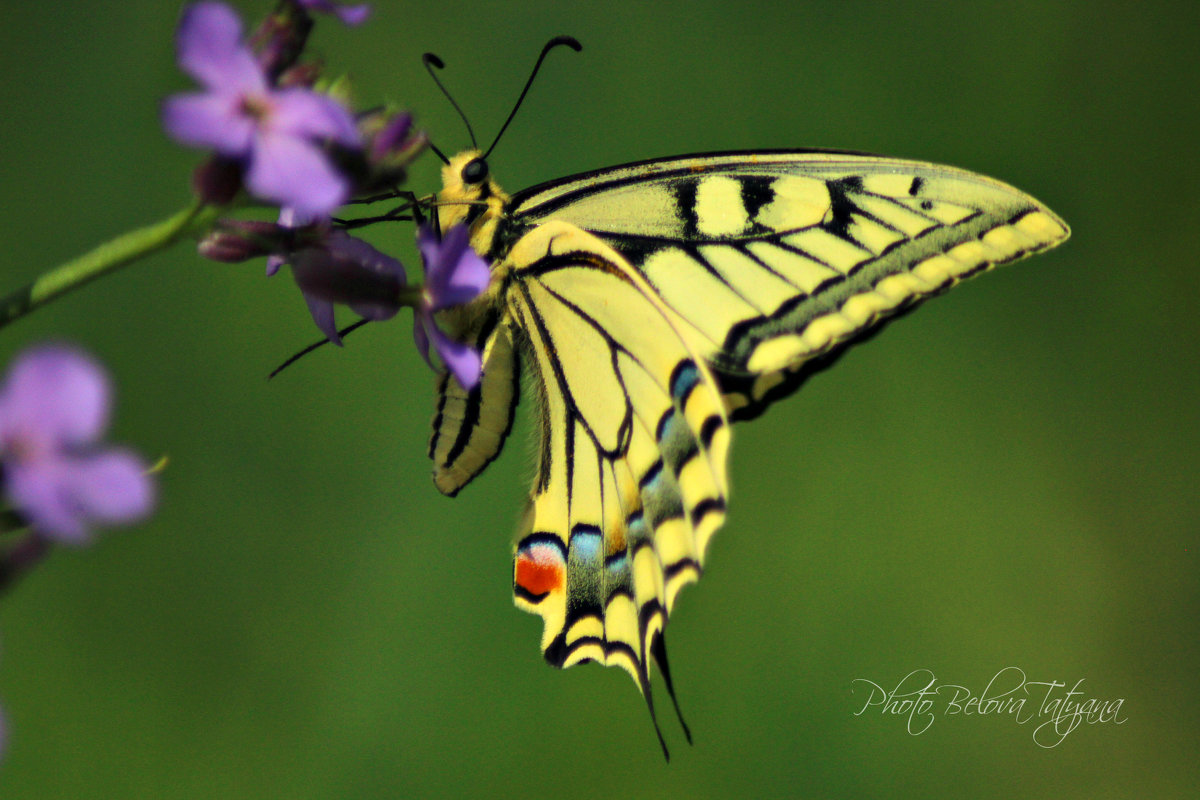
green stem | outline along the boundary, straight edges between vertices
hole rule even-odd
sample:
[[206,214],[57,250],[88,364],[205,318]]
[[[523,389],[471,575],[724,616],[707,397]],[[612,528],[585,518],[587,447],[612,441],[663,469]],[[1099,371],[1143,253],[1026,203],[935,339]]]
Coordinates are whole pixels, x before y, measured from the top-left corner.
[[220,209],[205,205],[197,199],[192,206],[160,222],[126,233],[44,273],[32,283],[0,300],[0,328],[58,297],[99,277],[169,246],[185,236],[208,227],[218,215]]

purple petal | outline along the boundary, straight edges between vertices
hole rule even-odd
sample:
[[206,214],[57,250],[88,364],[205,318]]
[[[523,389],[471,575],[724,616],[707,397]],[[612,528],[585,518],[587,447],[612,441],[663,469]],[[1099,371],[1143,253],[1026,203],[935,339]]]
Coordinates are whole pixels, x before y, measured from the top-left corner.
[[7,463],[5,469],[7,494],[15,507],[26,517],[37,531],[59,541],[70,543],[81,543],[86,540],[88,528],[80,508],[71,501],[70,487],[70,461],[55,454],[29,463]]
[[444,308],[468,302],[474,299],[487,289],[491,279],[491,272],[486,262],[469,247],[463,254],[451,274],[448,282],[437,297],[437,308]]
[[423,230],[418,233],[418,246],[425,261],[426,273],[426,290],[432,309],[436,310],[471,301],[486,289],[491,279],[491,274],[487,264],[468,244],[469,231],[465,225],[456,225],[446,232],[442,241],[438,243],[432,234]]
[[425,260],[426,282],[432,296],[437,297],[448,283],[456,263],[468,247],[469,230],[465,225],[455,225],[443,234],[440,242],[431,236],[422,241],[419,235],[418,244]]
[[6,473],[9,494],[14,504],[39,533],[61,542],[76,544],[86,541],[91,523],[128,523],[146,515],[152,508],[154,497],[153,483],[136,457],[122,450],[110,450],[85,457],[56,454],[28,464],[9,464]]
[[427,282],[431,281],[430,272],[434,264],[438,262],[441,254],[441,243],[431,227],[423,224],[417,231],[417,245],[423,261]]
[[432,319],[427,319],[423,312],[417,310],[414,314],[414,338],[417,349],[430,368],[435,368],[432,361],[429,353],[430,347],[430,342],[428,334],[426,330],[426,325],[433,326]]
[[373,160],[378,161],[383,159],[406,143],[412,128],[412,115],[406,112],[401,112],[394,116],[384,124],[383,128],[376,133],[371,142],[370,149],[370,156]]
[[294,87],[273,93],[270,125],[272,130],[278,133],[301,138],[320,139],[330,139],[349,147],[360,145],[360,136],[353,117],[347,109],[331,97],[304,88]]
[[471,390],[480,382],[482,365],[480,353],[468,345],[454,341],[433,324],[428,332],[432,335],[434,347],[442,361],[464,389]]
[[153,507],[155,499],[154,483],[146,472],[144,464],[132,453],[118,449],[111,449],[102,453],[76,459],[70,470],[69,490],[74,501],[90,521],[107,524],[120,524],[133,522],[149,514]]
[[245,182],[250,191],[260,197],[292,208],[301,215],[327,216],[347,199],[349,188],[347,180],[334,169],[325,155],[315,145],[289,136],[261,133],[256,138]]
[[59,346],[44,346],[26,352],[15,361],[9,372],[6,384],[0,392],[0,439],[12,436],[32,437],[53,447],[62,445],[87,443],[97,438],[107,425],[109,408],[109,385],[106,375],[99,365],[86,356],[70,348]]
[[343,6],[330,0],[297,0],[298,4],[308,10],[334,14],[345,24],[349,26],[356,26],[364,22],[369,15],[371,8],[368,4],[349,6]]
[[376,274],[390,278],[393,284],[402,285],[407,282],[405,269],[399,260],[380,251],[365,241],[342,233],[334,232],[327,239],[327,248],[334,257],[356,263]]
[[266,261],[266,277],[273,277],[286,262],[285,258],[280,255],[270,255]]
[[389,319],[395,316],[400,308],[399,303],[388,301],[378,302],[356,302],[350,304],[350,308],[362,318],[374,321],[381,321]]
[[342,6],[334,10],[337,17],[345,24],[349,26],[356,26],[362,24],[369,16],[371,9],[370,5],[366,4],[351,6]]
[[266,79],[253,54],[241,41],[242,28],[240,20],[234,11],[224,4],[215,2],[200,2],[185,8],[177,33],[176,41],[179,67],[208,88],[231,91],[263,92],[267,87]]
[[342,346],[342,340],[338,331],[335,318],[335,311],[333,303],[315,297],[308,294],[303,295],[314,322],[330,342],[338,346]]
[[305,294],[326,301],[351,305],[361,315],[371,319],[385,319],[395,314],[400,308],[399,293],[404,284],[404,270],[399,261],[382,253],[367,243],[340,232],[329,233],[324,246],[306,247],[293,254],[291,261],[296,282]]
[[311,224],[316,221],[316,217],[303,215],[297,213],[296,209],[289,207],[282,207],[276,222],[281,226],[292,228],[301,227]]
[[254,121],[239,111],[240,100],[236,95],[188,93],[175,95],[164,101],[161,113],[162,124],[167,133],[177,141],[189,146],[213,149],[228,157],[242,157],[248,153],[252,143],[255,129]]

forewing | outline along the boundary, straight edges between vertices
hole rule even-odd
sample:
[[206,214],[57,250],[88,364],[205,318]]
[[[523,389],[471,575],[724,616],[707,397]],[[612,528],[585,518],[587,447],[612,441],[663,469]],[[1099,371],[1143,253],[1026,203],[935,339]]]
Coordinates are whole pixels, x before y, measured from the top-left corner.
[[846,153],[808,151],[719,154],[665,159],[609,169],[543,185],[514,196],[512,219],[525,226],[551,219],[567,221],[606,241],[643,275],[662,300],[691,349],[701,354],[719,381],[732,419],[757,417],[770,402],[795,390],[809,374],[831,363],[847,346],[876,332],[883,322],[977,273],[1059,244],[1070,234],[1062,220],[1035,199],[1003,183],[962,170],[927,163]]

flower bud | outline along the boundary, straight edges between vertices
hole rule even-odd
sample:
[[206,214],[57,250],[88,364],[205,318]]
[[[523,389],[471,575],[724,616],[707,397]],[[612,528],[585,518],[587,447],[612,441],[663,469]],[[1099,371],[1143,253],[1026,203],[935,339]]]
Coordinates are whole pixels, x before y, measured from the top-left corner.
[[277,11],[267,16],[248,41],[256,52],[259,63],[269,78],[275,79],[295,64],[302,53],[313,25],[312,19],[300,9],[290,4],[285,4]]
[[319,61],[306,61],[291,66],[280,74],[277,81],[277,86],[282,89],[291,87],[312,88],[319,79],[324,65]]
[[196,167],[193,176],[193,188],[198,197],[209,205],[222,206],[229,204],[242,189],[243,166],[238,161],[214,155]]
[[395,185],[404,181],[407,168],[428,146],[428,136],[422,131],[414,130],[412,116],[409,112],[386,109],[380,109],[361,115],[358,120],[358,127],[366,145],[364,153],[366,157],[365,174],[358,188],[360,192]]
[[282,227],[275,223],[263,221],[223,219],[217,222],[211,231],[200,240],[198,247],[199,254],[214,261],[234,263],[285,251],[295,237],[293,229]]

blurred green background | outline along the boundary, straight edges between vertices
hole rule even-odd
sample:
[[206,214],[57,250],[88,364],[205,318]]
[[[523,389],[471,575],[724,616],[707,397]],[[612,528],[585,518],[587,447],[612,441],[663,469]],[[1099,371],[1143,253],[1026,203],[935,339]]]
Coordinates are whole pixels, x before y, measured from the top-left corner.
[[[332,68],[351,71],[363,106],[385,98],[408,104],[444,150],[467,143],[461,124],[419,65],[426,49],[446,59],[445,79],[486,142],[506,115],[542,42],[563,32],[582,39],[583,54],[555,53],[491,163],[509,191],[569,173],[649,157],[721,149],[826,145],[950,163],[995,176],[1039,196],[1074,227],[1063,248],[972,282],[899,323],[735,436],[731,516],[710,550],[705,580],[684,592],[669,630],[674,679],[697,744],[688,748],[667,706],[659,711],[674,760],[665,766],[641,701],[624,673],[588,666],[556,673],[538,655],[541,621],[510,606],[510,545],[532,467],[524,418],[503,458],[454,502],[434,491],[424,453],[434,380],[413,349],[408,319],[368,328],[267,383],[268,370],[316,335],[292,282],[263,279],[261,264],[214,265],[183,246],[87,288],[0,332],[0,361],[47,337],[82,343],[110,367],[119,390],[114,437],[169,460],[158,515],[140,528],[106,533],[89,549],[59,552],[0,601],[0,702],[12,732],[0,779],[0,798],[383,798],[450,796],[693,797],[1196,797],[1198,622],[1198,333],[1200,8],[1192,2],[687,2],[378,3],[371,23],[353,31],[323,20],[312,43]],[[173,66],[173,3],[0,4],[2,293],[106,238],[183,206],[197,155],[168,142],[156,123],[159,99],[190,84]],[[938,717],[923,735],[908,735],[904,718],[863,713],[864,677],[890,689],[915,668],[978,691],[1009,665],[1035,680],[1083,681],[1085,696],[1124,700],[1121,724],[1083,725],[1051,750],[1008,717]],[[411,227],[398,224],[373,239],[414,264]],[[411,189],[436,189],[438,163],[429,156],[414,173]]]

